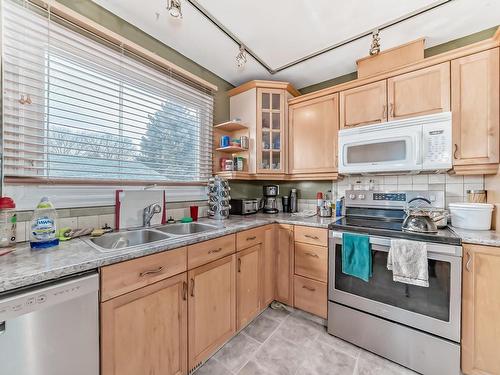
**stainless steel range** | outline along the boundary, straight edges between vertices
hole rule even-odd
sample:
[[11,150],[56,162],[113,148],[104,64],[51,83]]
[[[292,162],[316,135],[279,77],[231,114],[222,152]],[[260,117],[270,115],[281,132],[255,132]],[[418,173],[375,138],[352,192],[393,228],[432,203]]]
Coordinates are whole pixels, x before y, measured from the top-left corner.
[[[346,215],[329,226],[329,244],[328,331],[332,334],[423,374],[436,375],[460,375],[461,273],[462,246],[460,238],[447,228],[431,234],[404,232],[401,228],[405,215],[404,210],[408,201],[416,197],[422,197],[431,201],[434,207],[444,208],[444,193],[424,191],[402,192],[350,191],[346,193]],[[392,272],[386,268],[391,238],[404,238],[427,243],[429,275],[429,287],[422,287],[393,281]],[[371,247],[373,266],[372,276],[368,282],[342,273],[342,236],[344,232],[368,234]]]

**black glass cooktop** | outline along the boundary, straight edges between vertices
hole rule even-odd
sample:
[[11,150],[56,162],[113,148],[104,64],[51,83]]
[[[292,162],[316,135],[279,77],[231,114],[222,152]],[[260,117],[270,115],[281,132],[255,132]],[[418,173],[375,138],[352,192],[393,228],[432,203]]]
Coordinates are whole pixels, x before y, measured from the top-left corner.
[[402,230],[402,220],[388,220],[381,218],[367,218],[348,216],[341,218],[329,225],[329,229],[355,233],[364,233],[372,235],[390,237],[401,238],[419,241],[424,241],[448,244],[453,245],[461,245],[461,240],[450,228],[441,229],[436,233],[424,233],[406,232]]

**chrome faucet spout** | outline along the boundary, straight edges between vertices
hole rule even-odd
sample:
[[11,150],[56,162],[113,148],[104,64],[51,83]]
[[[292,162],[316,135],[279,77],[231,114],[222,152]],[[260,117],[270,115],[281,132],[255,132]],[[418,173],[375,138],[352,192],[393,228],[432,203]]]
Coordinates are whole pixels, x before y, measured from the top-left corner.
[[149,227],[151,225],[151,221],[154,215],[161,212],[162,210],[161,206],[157,203],[155,203],[148,206],[143,209],[143,224],[145,227]]

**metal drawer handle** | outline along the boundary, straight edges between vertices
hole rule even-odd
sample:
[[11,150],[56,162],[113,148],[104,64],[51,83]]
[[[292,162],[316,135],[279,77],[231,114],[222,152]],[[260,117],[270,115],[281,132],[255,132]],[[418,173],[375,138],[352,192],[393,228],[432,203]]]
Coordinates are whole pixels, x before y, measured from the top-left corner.
[[319,258],[319,256],[317,254],[309,252],[306,252],[305,255],[315,258]]
[[144,271],[139,274],[140,277],[144,277],[145,276],[159,273],[163,271],[165,267],[161,266],[157,268],[158,269]]
[[211,250],[208,251],[208,254],[217,253],[223,250],[222,249],[220,246],[220,248]]
[[317,289],[307,286],[308,285],[303,285],[303,286],[302,288],[312,292],[313,292]]
[[471,271],[470,267],[472,259],[470,252],[467,252],[467,261],[465,266],[466,270],[470,272]]
[[319,237],[307,234],[306,233],[305,237],[308,238],[316,240],[319,240]]
[[246,241],[247,239],[247,241],[251,241],[256,239],[256,236],[251,236],[253,237],[247,237]]
[[190,293],[191,297],[194,297],[195,281],[192,277],[191,279],[191,295]]
[[238,258],[238,273],[241,273],[241,258]]
[[186,301],[187,299],[187,288],[188,290],[187,282],[183,282],[183,292],[182,290],[183,296],[183,300]]

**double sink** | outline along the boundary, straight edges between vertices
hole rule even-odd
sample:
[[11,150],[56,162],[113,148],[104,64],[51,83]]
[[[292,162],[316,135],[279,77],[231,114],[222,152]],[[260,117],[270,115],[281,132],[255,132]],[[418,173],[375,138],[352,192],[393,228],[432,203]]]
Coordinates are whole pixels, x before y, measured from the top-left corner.
[[106,252],[123,249],[169,239],[173,239],[182,236],[210,231],[222,228],[216,225],[193,222],[189,223],[183,223],[169,224],[151,228],[126,231],[105,234],[100,237],[86,239],[86,241],[99,251]]

